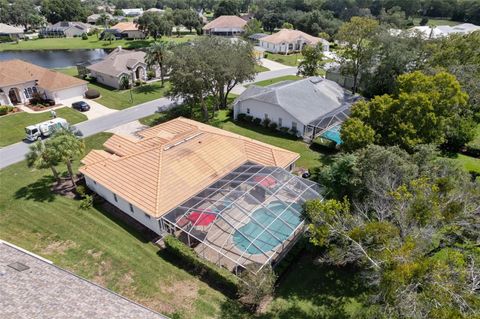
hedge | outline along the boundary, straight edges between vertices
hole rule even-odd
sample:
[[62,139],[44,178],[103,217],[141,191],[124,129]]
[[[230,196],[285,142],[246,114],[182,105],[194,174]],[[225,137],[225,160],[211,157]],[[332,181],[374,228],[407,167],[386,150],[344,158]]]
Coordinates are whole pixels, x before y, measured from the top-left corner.
[[164,242],[168,251],[179,259],[180,263],[184,263],[190,266],[202,277],[220,286],[220,288],[232,297],[237,296],[239,280],[235,275],[227,270],[216,265],[198,256],[194,250],[188,247],[175,237],[171,235],[169,235],[164,238]]

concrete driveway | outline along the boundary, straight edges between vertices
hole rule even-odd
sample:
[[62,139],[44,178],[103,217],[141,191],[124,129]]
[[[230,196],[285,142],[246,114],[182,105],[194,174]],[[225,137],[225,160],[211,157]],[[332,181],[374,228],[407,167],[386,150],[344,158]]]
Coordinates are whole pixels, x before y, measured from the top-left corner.
[[83,98],[74,98],[65,100],[61,103],[68,107],[72,107],[72,103],[76,102],[83,101],[90,105],[90,110],[82,113],[87,116],[89,120],[104,116],[113,113],[118,112],[118,110],[110,109],[99,103],[94,100],[87,99]]

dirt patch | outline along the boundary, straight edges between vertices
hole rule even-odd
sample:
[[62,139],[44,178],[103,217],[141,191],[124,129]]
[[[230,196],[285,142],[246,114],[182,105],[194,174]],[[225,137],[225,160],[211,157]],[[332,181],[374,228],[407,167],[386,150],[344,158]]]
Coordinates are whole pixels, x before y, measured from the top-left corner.
[[[75,192],[76,186],[74,186],[70,178],[62,178],[59,183],[56,182],[53,184],[51,189],[53,193],[73,199],[77,199],[79,195]],[[83,185],[83,179],[78,177],[79,176],[75,176],[74,179],[77,186],[82,185]]]
[[161,313],[172,313],[180,311],[184,311],[186,313],[193,313],[192,307],[198,295],[198,285],[191,281],[177,281],[179,282],[165,283],[160,283],[161,291],[163,296],[140,301],[140,303],[145,305]]
[[119,279],[118,284],[119,288],[122,293],[122,295],[126,296],[131,299],[135,296],[136,290],[136,288],[134,284],[134,272],[132,271],[128,271],[128,272],[123,274],[121,278]]
[[112,264],[111,260],[107,259],[102,261],[98,264],[98,267],[93,279],[94,282],[104,287],[106,287],[108,282],[107,278],[111,273],[113,267]]
[[60,106],[60,104],[56,104],[52,106],[48,105],[34,105],[28,104],[30,105],[25,105],[29,108],[34,111],[43,111],[47,110]]
[[64,254],[67,250],[72,249],[78,247],[78,245],[74,242],[70,240],[65,240],[67,241],[56,241],[52,242],[47,246],[41,249],[41,254],[49,255],[58,254]]
[[87,250],[86,252],[93,257],[93,258],[98,260],[103,254],[103,252],[101,251],[96,251],[93,249],[89,249],[91,250]]

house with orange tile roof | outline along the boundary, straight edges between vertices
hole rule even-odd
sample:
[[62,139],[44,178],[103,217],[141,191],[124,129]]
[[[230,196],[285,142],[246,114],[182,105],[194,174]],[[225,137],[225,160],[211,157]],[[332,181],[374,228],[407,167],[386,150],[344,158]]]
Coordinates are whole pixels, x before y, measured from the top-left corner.
[[321,42],[322,51],[329,51],[329,42],[321,38],[312,36],[308,34],[298,30],[283,29],[278,32],[271,35],[266,36],[259,39],[259,46],[270,52],[275,53],[281,53],[288,54],[288,53],[301,51],[305,45],[310,45],[314,46]]
[[208,35],[225,36],[238,36],[244,33],[244,28],[247,23],[247,21],[237,16],[231,15],[227,15],[223,16],[220,16],[208,23],[203,27],[204,34]]
[[0,61],[0,104],[7,105],[14,105],[28,102],[37,93],[46,99],[51,99],[58,103],[62,103],[63,100],[74,98],[81,98],[87,90],[87,82],[83,80],[35,65],[18,59],[10,60]]
[[[89,188],[134,219],[161,236],[169,233],[180,236],[183,232],[185,241],[205,258],[233,271],[249,262],[274,262],[303,230],[302,204],[307,200],[320,197],[317,185],[291,173],[299,154],[214,127],[188,119],[180,117],[139,132],[139,139],[115,134],[104,143],[104,150],[92,150],[82,161],[83,165],[80,169]],[[255,234],[242,235],[251,232],[244,227],[254,229]],[[258,215],[256,220],[251,214]]]
[[123,38],[132,39],[141,39],[145,38],[146,34],[141,30],[139,30],[138,25],[134,22],[128,21],[130,22],[120,22],[113,26],[109,29],[103,32],[109,32],[109,30],[114,30],[120,34]]

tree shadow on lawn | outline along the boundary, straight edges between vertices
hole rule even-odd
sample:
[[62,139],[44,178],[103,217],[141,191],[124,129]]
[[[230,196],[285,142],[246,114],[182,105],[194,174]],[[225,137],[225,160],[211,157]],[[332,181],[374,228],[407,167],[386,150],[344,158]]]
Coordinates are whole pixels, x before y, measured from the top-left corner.
[[54,176],[46,175],[36,181],[30,184],[19,189],[15,193],[15,199],[22,199],[33,200],[39,202],[51,202],[55,200],[55,195],[51,189],[53,182],[55,181],[53,177]]
[[162,87],[150,84],[144,84],[133,89],[133,92],[136,94],[152,94],[157,92],[161,90],[162,88]]

